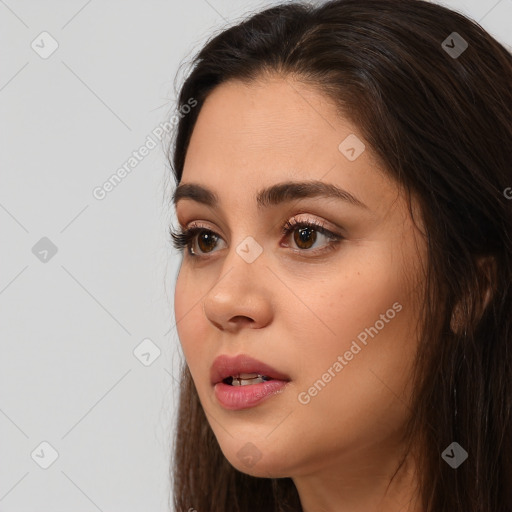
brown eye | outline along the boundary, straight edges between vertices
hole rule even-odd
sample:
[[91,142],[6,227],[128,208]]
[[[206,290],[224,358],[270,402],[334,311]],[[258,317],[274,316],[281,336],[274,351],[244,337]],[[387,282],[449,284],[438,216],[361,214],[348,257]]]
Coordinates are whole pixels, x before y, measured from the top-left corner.
[[210,231],[203,230],[198,233],[197,239],[197,243],[199,248],[201,252],[205,253],[210,252],[213,248],[214,250],[218,237]]
[[297,246],[301,249],[310,249],[314,244],[317,238],[317,234],[316,230],[309,227],[305,227],[294,231],[294,240]]
[[[293,238],[292,249],[297,254],[304,253],[312,256],[319,255],[336,248],[340,241],[344,239],[342,235],[336,234],[325,228],[322,224],[315,222],[290,220],[283,226],[281,230],[286,239]],[[180,232],[169,231],[173,239],[173,246],[179,250],[187,248],[189,256],[200,258],[207,258],[206,254],[215,252],[219,241],[225,243],[221,237],[206,227],[196,225]],[[328,242],[318,248],[314,247],[322,237]],[[290,247],[285,244],[284,247]]]
[[[290,237],[292,241],[291,243],[292,247],[295,246],[295,252],[299,252],[306,254],[317,255],[335,248],[338,243],[344,238],[340,235],[336,234],[327,229],[324,225],[315,221],[302,221],[293,219],[286,222],[282,229],[282,233],[286,236],[286,238]],[[319,247],[315,247],[322,238],[328,241]]]

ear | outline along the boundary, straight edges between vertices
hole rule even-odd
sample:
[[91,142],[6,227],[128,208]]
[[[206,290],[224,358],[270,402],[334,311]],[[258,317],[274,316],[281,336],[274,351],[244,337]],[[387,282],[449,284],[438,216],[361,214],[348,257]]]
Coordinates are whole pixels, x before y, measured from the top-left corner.
[[[452,332],[459,334],[466,331],[470,325],[474,327],[480,320],[484,312],[491,300],[496,287],[497,271],[495,258],[492,256],[485,256],[477,258],[476,262],[478,270],[478,287],[470,292],[479,294],[472,302],[471,297],[463,297],[467,300],[462,300],[454,307],[451,318],[450,325]],[[474,310],[471,316],[473,318],[468,318],[468,312],[464,313],[464,308],[463,304],[474,304]]]

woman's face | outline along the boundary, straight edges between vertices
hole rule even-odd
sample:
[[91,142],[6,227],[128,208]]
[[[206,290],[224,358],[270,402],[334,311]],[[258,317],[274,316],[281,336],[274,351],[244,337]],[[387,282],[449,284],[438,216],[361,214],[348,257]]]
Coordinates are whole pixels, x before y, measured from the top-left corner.
[[[287,78],[274,77],[247,85],[234,80],[218,87],[207,97],[192,135],[180,185],[193,184],[208,190],[213,195],[189,191],[176,197],[177,218],[182,228],[201,227],[190,243],[194,256],[185,249],[175,289],[175,312],[179,338],[203,408],[225,456],[239,470],[256,476],[293,477],[332,472],[333,468],[378,470],[384,472],[397,452],[412,390],[408,380],[417,345],[417,328],[426,254],[424,239],[412,222],[406,201],[396,182],[384,174],[356,126],[345,120],[320,91]],[[236,356],[246,354],[276,371],[262,366],[220,365],[215,379],[211,368],[218,355]],[[240,373],[273,374],[275,379],[238,382],[218,382],[238,368]],[[266,194],[261,191],[284,184],[304,183],[317,185],[313,188],[280,187]],[[292,224],[289,235],[281,231],[288,221]],[[303,223],[322,225],[325,233]],[[325,195],[336,187],[342,191],[336,195]]]

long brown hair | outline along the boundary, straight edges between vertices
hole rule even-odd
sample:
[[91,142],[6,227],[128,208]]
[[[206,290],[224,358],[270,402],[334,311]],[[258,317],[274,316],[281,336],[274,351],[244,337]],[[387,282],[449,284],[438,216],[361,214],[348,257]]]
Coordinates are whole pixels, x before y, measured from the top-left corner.
[[[512,512],[512,199],[512,119],[512,55],[476,23],[444,7],[421,0],[334,0],[315,7],[308,4],[290,3],[264,10],[211,38],[193,61],[193,66],[179,93],[179,110],[193,98],[198,104],[181,117],[168,154],[176,185],[181,180],[186,152],[197,117],[209,92],[230,78],[249,82],[270,73],[296,78],[316,87],[336,102],[345,116],[359,127],[367,142],[395,181],[419,201],[429,254],[420,343],[414,367],[415,393],[406,430],[410,447],[416,447],[423,512]],[[302,511],[300,501],[292,479],[253,478],[233,468],[222,453],[201,406],[187,365],[182,370],[179,408],[172,471],[175,512],[264,512]],[[442,459],[442,452],[455,440],[470,454],[467,460],[455,470]]]

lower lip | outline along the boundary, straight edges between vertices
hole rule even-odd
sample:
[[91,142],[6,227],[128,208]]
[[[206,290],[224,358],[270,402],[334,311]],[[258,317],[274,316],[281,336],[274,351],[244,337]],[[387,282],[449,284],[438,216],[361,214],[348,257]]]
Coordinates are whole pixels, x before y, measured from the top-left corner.
[[260,383],[242,386],[232,386],[219,381],[214,387],[215,395],[220,404],[226,409],[237,410],[254,407],[269,397],[282,391],[288,382],[279,380],[273,380]]

